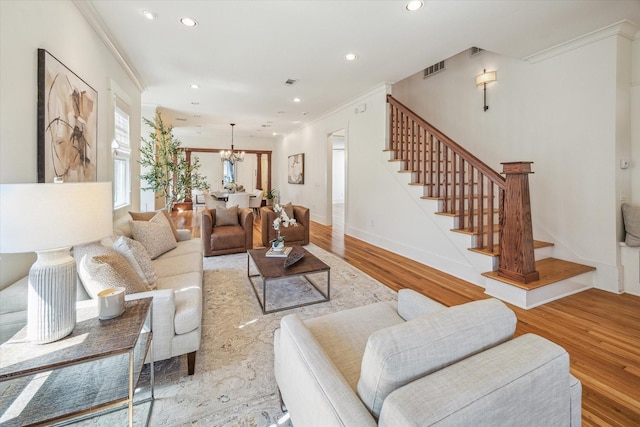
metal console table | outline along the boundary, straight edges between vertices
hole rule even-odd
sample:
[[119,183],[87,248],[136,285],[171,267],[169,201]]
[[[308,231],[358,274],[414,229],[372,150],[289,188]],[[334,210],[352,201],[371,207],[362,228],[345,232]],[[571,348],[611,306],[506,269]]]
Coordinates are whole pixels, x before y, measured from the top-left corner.
[[[30,343],[26,337],[26,327],[5,343],[0,346],[0,426],[61,425],[128,408],[128,426],[133,427],[133,405],[149,404],[145,425],[149,424],[154,398],[154,389],[152,335],[150,330],[152,297],[125,302],[125,311],[121,316],[108,320],[98,320],[96,305],[78,309],[76,325],[71,335],[52,343],[41,345]],[[134,402],[134,396],[147,353],[150,361],[150,396]]]

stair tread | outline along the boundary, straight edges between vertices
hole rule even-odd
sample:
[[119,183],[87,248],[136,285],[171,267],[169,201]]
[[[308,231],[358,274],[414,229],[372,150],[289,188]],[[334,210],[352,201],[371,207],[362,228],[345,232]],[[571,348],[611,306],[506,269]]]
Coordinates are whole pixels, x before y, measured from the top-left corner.
[[[479,248],[469,248],[469,250],[475,252],[490,256],[499,256],[499,245],[495,244],[491,250],[485,247]],[[534,250],[537,249],[554,246],[554,243],[536,240],[532,243],[534,244]],[[456,231],[455,229],[451,231]]]
[[[436,215],[448,216],[452,217],[456,217],[460,214],[457,212],[435,212]],[[489,213],[489,209],[483,209],[483,214]],[[498,209],[494,208],[492,213],[499,213]],[[479,212],[475,209],[472,211],[475,216]],[[467,216],[468,215],[468,211],[464,211],[462,215]]]
[[594,271],[595,267],[585,265],[555,258],[546,258],[536,262],[536,271],[538,271],[540,278],[538,280],[525,284],[500,276],[497,271],[482,273],[483,276],[509,284],[525,290],[532,290],[564,280],[589,272]]
[[[449,231],[470,235],[478,235],[479,233],[478,227],[474,227],[470,230],[466,228],[462,229],[452,229]],[[496,233],[500,231],[500,226],[496,223],[493,228],[493,232]],[[486,225],[482,228],[484,229],[483,233],[487,233],[489,231],[489,227],[490,226]]]

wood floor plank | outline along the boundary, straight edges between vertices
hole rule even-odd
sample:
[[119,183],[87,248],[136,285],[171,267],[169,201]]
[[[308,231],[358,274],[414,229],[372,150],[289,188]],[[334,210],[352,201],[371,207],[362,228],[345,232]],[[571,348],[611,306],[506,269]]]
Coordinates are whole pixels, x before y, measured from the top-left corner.
[[[640,426],[640,297],[626,294],[619,295],[595,289],[592,289],[528,310],[509,305],[515,312],[518,320],[515,334],[536,333],[560,345],[569,353],[571,371],[583,384],[582,414],[583,426],[617,426],[621,427]],[[343,230],[312,223],[310,235],[312,243],[334,254],[393,289],[411,288],[447,306],[456,305],[488,297],[482,288],[445,273],[343,234]],[[189,218],[190,213],[184,213],[174,217],[177,223],[192,229],[192,237],[200,236],[200,222],[198,218]],[[254,228],[254,247],[261,247],[259,223]]]

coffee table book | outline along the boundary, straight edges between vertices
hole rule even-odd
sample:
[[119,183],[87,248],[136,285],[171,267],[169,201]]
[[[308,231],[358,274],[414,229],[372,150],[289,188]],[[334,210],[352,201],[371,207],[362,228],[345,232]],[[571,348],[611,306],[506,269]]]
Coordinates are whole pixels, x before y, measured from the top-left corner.
[[272,248],[267,251],[265,255],[267,257],[288,257],[288,256],[291,252],[293,248],[291,247],[286,247],[281,251],[276,251]]

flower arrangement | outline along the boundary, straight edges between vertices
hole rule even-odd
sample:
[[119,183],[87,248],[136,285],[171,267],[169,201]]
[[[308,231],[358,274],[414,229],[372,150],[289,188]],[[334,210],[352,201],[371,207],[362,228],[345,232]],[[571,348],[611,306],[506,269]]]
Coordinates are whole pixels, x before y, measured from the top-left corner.
[[289,218],[289,217],[283,207],[278,204],[275,204],[273,209],[278,215],[273,222],[273,228],[277,233],[277,237],[271,241],[273,248],[280,247],[284,247],[284,236],[281,236],[280,231],[281,224],[285,227],[293,226],[297,226],[297,221],[293,218]]

